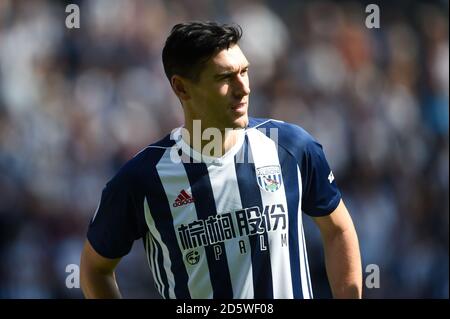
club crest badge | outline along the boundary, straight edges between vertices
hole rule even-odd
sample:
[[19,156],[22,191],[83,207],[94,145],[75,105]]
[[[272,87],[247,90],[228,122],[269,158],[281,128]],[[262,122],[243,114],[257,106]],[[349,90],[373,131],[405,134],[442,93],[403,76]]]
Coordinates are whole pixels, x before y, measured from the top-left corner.
[[282,178],[281,169],[279,165],[270,165],[272,166],[267,166],[256,168],[256,176],[258,184],[263,190],[270,192],[275,192],[281,187],[282,183]]

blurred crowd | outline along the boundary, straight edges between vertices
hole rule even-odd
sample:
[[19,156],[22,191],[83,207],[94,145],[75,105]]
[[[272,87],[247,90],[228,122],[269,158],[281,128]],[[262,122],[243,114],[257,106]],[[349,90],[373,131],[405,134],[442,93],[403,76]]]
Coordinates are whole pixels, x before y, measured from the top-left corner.
[[[0,260],[0,298],[81,298],[81,289],[68,289],[66,265],[78,263],[88,223],[96,208],[103,188],[119,167],[141,149],[183,123],[182,110],[164,74],[161,61],[161,49],[173,24],[189,20],[213,20],[239,23],[245,32],[240,46],[251,63],[250,74],[251,85],[250,116],[275,118],[299,124],[311,133],[322,145],[358,231],[364,269],[372,263],[380,269],[380,288],[364,289],[366,298],[449,298],[449,54],[448,1],[404,2],[380,2],[380,28],[366,28],[365,2],[292,1],[126,0],[52,1],[1,0],[0,5]],[[130,298],[158,298],[145,257],[142,242],[136,242],[131,252],[118,267],[117,278],[124,296]],[[309,218],[306,222],[307,243],[315,297],[331,297],[326,280],[320,236]],[[70,3],[79,4],[81,17],[79,30],[65,28],[65,6]]]

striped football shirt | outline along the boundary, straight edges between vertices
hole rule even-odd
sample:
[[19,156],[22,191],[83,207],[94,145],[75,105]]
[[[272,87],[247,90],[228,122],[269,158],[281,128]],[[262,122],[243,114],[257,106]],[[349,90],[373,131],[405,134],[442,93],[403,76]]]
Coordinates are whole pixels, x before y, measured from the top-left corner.
[[248,127],[239,131],[237,143],[222,157],[213,158],[202,155],[189,147],[181,137],[181,128],[177,129],[160,141],[147,147],[126,163],[108,183],[103,191],[99,206],[89,226],[88,239],[97,252],[106,258],[118,258],[128,254],[135,240],[142,239],[155,284],[162,298],[313,298],[302,218],[302,213],[312,216],[324,216],[333,212],[339,203],[341,196],[320,144],[299,126],[273,120],[250,118]]

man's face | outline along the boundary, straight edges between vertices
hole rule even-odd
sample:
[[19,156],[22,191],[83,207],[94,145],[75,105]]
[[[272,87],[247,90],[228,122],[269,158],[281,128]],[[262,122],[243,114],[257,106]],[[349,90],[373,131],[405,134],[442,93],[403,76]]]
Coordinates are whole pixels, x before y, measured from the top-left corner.
[[198,119],[202,120],[202,127],[206,128],[204,125],[221,129],[230,128],[243,128],[247,126],[248,122],[248,106],[250,89],[249,86],[248,69],[249,63],[237,44],[229,48],[221,51],[209,59],[205,64],[199,76],[199,80],[196,82],[189,81],[187,88],[190,98],[185,102],[186,111],[190,113],[191,119]]

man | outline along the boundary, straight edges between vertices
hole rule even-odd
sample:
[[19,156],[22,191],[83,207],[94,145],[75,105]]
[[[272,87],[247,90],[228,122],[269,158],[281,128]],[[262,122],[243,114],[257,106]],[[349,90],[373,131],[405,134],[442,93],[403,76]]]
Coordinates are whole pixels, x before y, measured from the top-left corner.
[[[362,271],[357,235],[320,145],[300,127],[278,121],[249,118],[247,113],[250,93],[248,73],[249,63],[237,44],[241,36],[241,28],[208,22],[176,24],[167,40],[163,52],[163,64],[172,88],[182,104],[185,117],[185,127],[177,129],[160,141],[147,147],[130,160],[106,186],[98,209],[90,225],[81,258],[81,286],[87,298],[110,298],[121,297],[113,272],[121,258],[129,252],[135,240],[142,238],[158,292],[165,298],[313,298],[302,220],[302,212],[313,217],[322,234],[328,277],[335,298],[360,298],[362,293]],[[198,123],[203,133],[198,136]]]

